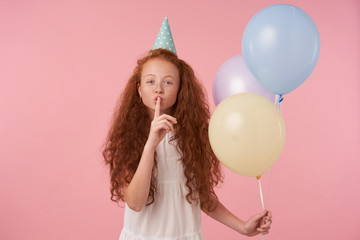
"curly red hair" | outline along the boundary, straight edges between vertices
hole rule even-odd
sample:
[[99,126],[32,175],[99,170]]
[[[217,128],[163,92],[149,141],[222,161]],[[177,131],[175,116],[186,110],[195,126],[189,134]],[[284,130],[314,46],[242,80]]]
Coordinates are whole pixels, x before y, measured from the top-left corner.
[[[124,201],[124,187],[129,184],[138,166],[150,129],[151,120],[147,108],[142,102],[137,89],[140,79],[143,66],[149,59],[160,58],[172,63],[178,68],[180,75],[180,86],[176,102],[173,107],[172,114],[177,120],[174,137],[177,141],[178,147],[182,154],[182,160],[188,193],[186,198],[189,203],[200,201],[201,208],[211,212],[216,206],[218,199],[213,188],[222,181],[223,177],[219,161],[214,154],[210,146],[208,135],[208,129],[210,114],[204,89],[190,66],[184,61],[180,59],[171,51],[164,49],[151,50],[144,58],[138,60],[135,69],[119,99],[113,115],[112,123],[104,146],[103,155],[105,162],[110,167],[111,200],[117,202]],[[155,163],[149,195],[149,205],[155,201],[156,185],[156,172],[157,168]],[[144,127],[139,128],[139,120]]]

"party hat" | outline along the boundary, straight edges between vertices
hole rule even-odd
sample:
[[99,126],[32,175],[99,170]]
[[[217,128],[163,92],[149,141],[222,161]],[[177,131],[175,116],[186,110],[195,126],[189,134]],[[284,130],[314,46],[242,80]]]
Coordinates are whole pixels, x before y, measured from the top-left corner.
[[167,17],[165,17],[161,27],[154,44],[152,49],[156,49],[161,48],[167,49],[177,54],[176,51],[171,32]]

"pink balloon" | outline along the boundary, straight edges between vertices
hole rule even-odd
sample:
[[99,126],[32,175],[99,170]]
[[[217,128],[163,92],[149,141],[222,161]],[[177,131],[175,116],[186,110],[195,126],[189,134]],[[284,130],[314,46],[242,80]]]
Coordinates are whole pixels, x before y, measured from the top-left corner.
[[222,101],[227,98],[238,93],[242,93],[249,92],[258,94],[268,99],[275,104],[276,100],[276,95],[270,92],[260,85],[248,69],[242,55],[237,55],[224,62],[218,70],[213,83],[213,96],[215,104],[218,105]]

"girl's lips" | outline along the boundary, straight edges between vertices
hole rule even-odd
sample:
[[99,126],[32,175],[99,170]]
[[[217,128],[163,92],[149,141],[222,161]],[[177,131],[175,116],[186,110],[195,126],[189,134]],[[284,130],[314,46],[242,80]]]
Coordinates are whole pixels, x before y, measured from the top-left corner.
[[160,98],[160,101],[164,100],[160,97],[155,97],[157,98],[154,98],[155,104],[157,102],[158,98]]

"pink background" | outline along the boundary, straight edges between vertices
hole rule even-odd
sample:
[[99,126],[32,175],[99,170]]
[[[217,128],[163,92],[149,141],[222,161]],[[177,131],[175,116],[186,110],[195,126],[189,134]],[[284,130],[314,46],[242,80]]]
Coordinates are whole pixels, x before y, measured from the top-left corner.
[[[135,60],[151,48],[164,17],[168,16],[179,56],[191,64],[206,87],[212,110],[212,82],[217,70],[228,58],[241,53],[242,32],[252,16],[264,7],[280,2],[271,0],[193,1],[145,1],[85,0],[39,1],[1,0],[0,5],[0,172],[0,240],[19,239],[35,240],[42,239],[118,239],[123,223],[123,209],[109,200],[108,172],[103,166],[100,149],[105,137],[114,105],[135,65]],[[269,173],[263,176],[264,194],[274,215],[271,233],[266,239],[304,239],[351,240],[360,239],[360,184],[360,153],[359,149],[360,137],[360,2],[356,0],[307,0],[299,1],[291,0],[286,2],[302,8],[313,18],[319,29],[321,38],[321,50],[318,64],[309,79],[292,93],[285,95],[283,114],[287,130],[287,136],[284,151],[274,166],[270,192],[266,191],[269,181]],[[231,210],[244,220],[261,209],[260,202],[255,179],[237,175],[225,169],[225,182],[218,191],[220,199]],[[205,239],[247,239],[204,215],[203,228]]]

